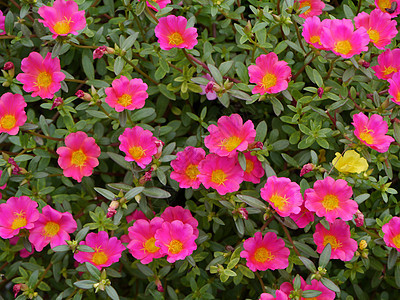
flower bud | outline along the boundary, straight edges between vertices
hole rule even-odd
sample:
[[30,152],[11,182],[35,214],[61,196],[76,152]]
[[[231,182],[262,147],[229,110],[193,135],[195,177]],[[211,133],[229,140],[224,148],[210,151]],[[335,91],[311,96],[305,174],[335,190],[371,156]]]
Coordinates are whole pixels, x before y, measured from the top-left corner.
[[248,149],[249,150],[256,148],[263,149],[264,144],[262,142],[259,141],[249,144]]
[[366,249],[367,247],[368,246],[366,241],[365,240],[361,240],[359,244],[359,249],[362,250]]
[[61,106],[59,105],[63,104],[63,99],[61,97],[57,97],[53,102],[52,106],[50,110],[54,109],[56,107]]
[[312,171],[313,169],[314,171],[315,165],[311,163],[307,163],[307,164],[303,166],[300,172],[300,175],[301,177],[306,174]]
[[157,148],[157,152],[154,156],[154,158],[159,159],[161,157],[163,146],[166,144],[160,140],[156,140],[155,143]]
[[159,278],[158,277],[155,281],[156,287],[157,285],[157,290],[162,293],[163,291],[164,293],[164,290],[161,282]]
[[364,224],[364,217],[363,213],[359,210],[358,209],[355,215],[356,216],[354,221],[355,221],[356,226],[359,227],[363,226]]
[[318,87],[317,93],[319,98],[321,99],[324,93],[324,90],[321,86],[319,89]]
[[243,219],[247,220],[248,218],[248,212],[246,208],[241,207],[241,208],[238,209],[239,212],[243,218]]
[[139,184],[143,186],[146,182],[151,180],[153,168],[152,168],[144,174],[139,180]]
[[75,94],[77,97],[82,99],[88,101],[92,100],[92,96],[91,95],[87,93],[82,91],[83,90],[78,90]]
[[13,69],[14,69],[14,64],[11,62],[6,62],[4,65],[3,69],[6,71]]
[[97,48],[93,51],[93,59],[97,59],[102,57],[107,50],[107,46],[101,46]]

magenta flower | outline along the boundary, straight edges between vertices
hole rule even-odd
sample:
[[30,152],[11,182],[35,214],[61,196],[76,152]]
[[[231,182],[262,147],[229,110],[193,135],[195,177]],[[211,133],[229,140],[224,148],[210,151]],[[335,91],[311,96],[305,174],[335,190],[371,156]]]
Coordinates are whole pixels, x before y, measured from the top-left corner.
[[25,124],[27,117],[26,113],[25,113],[24,109],[27,105],[22,95],[18,94],[13,94],[8,92],[3,94],[0,98],[0,133],[3,132],[7,133],[10,135],[16,135],[19,131],[19,127]]
[[373,149],[381,153],[384,153],[388,151],[390,144],[395,140],[390,136],[385,135],[388,131],[388,125],[379,114],[372,114],[370,118],[369,118],[361,112],[360,113],[353,115],[353,120],[352,124],[355,128],[354,133],[357,138],[364,144]]
[[80,263],[89,262],[95,266],[100,270],[104,267],[107,267],[120,260],[121,254],[125,249],[121,242],[115,237],[109,237],[106,231],[101,231],[97,233],[89,233],[86,237],[85,241],[81,241],[78,245],[86,245],[94,249],[94,252],[85,252],[79,251],[74,254],[74,259]]
[[21,68],[23,72],[17,75],[16,79],[22,83],[24,91],[29,92],[33,92],[32,97],[40,96],[42,98],[52,99],[55,93],[59,91],[61,87],[61,83],[65,78],[65,74],[61,72],[60,61],[57,57],[51,59],[51,54],[49,51],[44,59],[42,57],[38,52],[31,52],[28,57],[23,59],[21,63]]
[[198,189],[201,183],[198,177],[200,173],[198,169],[199,164],[205,157],[205,151],[201,148],[197,148],[190,146],[181,151],[177,153],[177,158],[170,163],[173,170],[170,175],[170,177],[178,182],[180,188],[190,188]]
[[281,217],[286,217],[292,214],[300,213],[300,207],[303,203],[303,199],[302,195],[300,191],[300,187],[297,183],[293,182],[288,178],[272,176],[267,179],[265,186],[260,190],[262,198],[268,202],[276,211]]
[[371,41],[378,49],[385,49],[385,46],[391,43],[392,38],[396,36],[398,32],[396,28],[397,23],[395,20],[391,20],[391,16],[389,14],[385,13],[378,9],[374,9],[369,15],[364,12],[359,13],[354,19],[356,28],[362,27],[366,29]]
[[389,83],[389,89],[388,91],[391,96],[392,96],[391,100],[395,103],[399,105],[400,105],[400,73],[398,72],[394,74],[392,78],[390,78],[387,80]]
[[272,232],[267,232],[263,238],[261,232],[256,232],[254,237],[246,239],[243,244],[244,250],[240,254],[241,257],[246,259],[246,265],[254,272],[258,270],[263,271],[270,269],[272,270],[281,269],[285,269],[289,264],[288,258],[290,253],[289,249],[285,247],[285,243],[282,239],[278,238],[276,234]]
[[143,212],[139,210],[135,210],[133,213],[127,216],[126,215],[126,219],[127,223],[129,223],[135,220],[141,220],[139,219],[149,220]]
[[126,128],[122,135],[118,138],[121,143],[119,149],[126,154],[125,159],[127,161],[135,161],[143,170],[152,160],[152,156],[157,153],[157,148],[156,143],[157,139],[149,130],[145,130],[139,126],[135,126],[132,128]]
[[159,217],[155,217],[150,221],[142,219],[137,220],[132,226],[128,228],[130,241],[127,247],[129,251],[133,257],[140,260],[142,264],[148,264],[154,259],[161,257],[165,255],[160,251],[160,248],[155,245],[156,240],[155,238],[155,234],[158,229],[160,229],[165,220]]
[[220,195],[224,195],[228,193],[234,192],[239,190],[240,184],[243,180],[243,176],[244,172],[240,166],[236,158],[222,157],[215,154],[208,154],[205,159],[200,162],[199,167],[200,174],[198,176],[201,182],[207,189],[211,187],[217,190]]
[[[160,10],[166,7],[167,5],[171,3],[171,0],[156,0],[153,2],[155,2],[159,5],[160,9]],[[147,6],[150,8],[151,8],[157,12],[160,11],[157,9],[153,6],[147,1],[146,2]],[[142,1],[144,0],[139,0]]]
[[7,239],[11,238],[19,233],[20,229],[26,229],[30,230],[34,227],[34,223],[39,217],[39,213],[36,209],[38,205],[37,203],[26,196],[22,196],[20,197],[11,197],[4,203],[0,204],[0,215],[2,216],[0,219],[0,235],[3,239]]
[[400,252],[400,218],[398,217],[393,217],[388,223],[382,226],[382,230],[384,234],[383,238],[387,246],[396,248],[396,250]]
[[260,183],[260,178],[264,176],[265,172],[263,168],[261,163],[255,155],[251,155],[251,152],[247,152],[243,155],[245,155],[246,161],[246,169],[244,172],[244,181],[246,181],[251,182],[256,184]]
[[360,28],[354,31],[354,26],[351,20],[345,19],[340,20],[336,19],[334,20],[330,20],[327,24],[327,26],[323,26],[322,30],[321,39],[321,43],[323,47],[332,51],[337,55],[339,55],[344,58],[350,58],[355,55],[359,54],[363,51],[368,51],[368,44],[370,39],[366,29],[364,28]]
[[253,143],[256,135],[253,122],[249,120],[244,123],[240,115],[236,114],[232,114],[231,116],[223,116],[218,119],[217,126],[212,124],[208,126],[209,136],[205,137],[204,141],[205,145],[211,152],[221,156],[236,157],[236,151],[244,151],[248,149],[249,144]]
[[349,261],[353,258],[354,254],[358,247],[358,242],[351,238],[350,227],[347,223],[339,219],[330,224],[330,229],[328,230],[320,223],[316,225],[316,229],[313,235],[314,242],[317,246],[317,252],[321,254],[323,250],[328,243],[332,246],[331,259],[339,259],[343,261]]
[[5,29],[5,16],[4,16],[2,11],[0,9],[0,35],[4,35],[6,34]]
[[70,240],[69,233],[73,233],[77,228],[77,224],[73,217],[71,213],[67,212],[62,213],[52,208],[47,204],[42,210],[42,214],[40,214],[39,218],[34,224],[34,228],[30,231],[29,240],[35,248],[39,253],[44,247],[50,243],[50,247],[53,248],[57,246],[67,244],[65,240]]
[[160,216],[164,221],[172,223],[173,221],[178,220],[184,223],[184,224],[188,224],[192,226],[193,230],[193,233],[196,237],[197,238],[199,234],[198,225],[198,221],[192,216],[191,211],[180,206],[174,206],[176,207],[168,206]]
[[291,76],[291,70],[286,61],[278,61],[278,56],[273,52],[266,54],[260,55],[256,60],[256,65],[250,65],[248,68],[248,72],[250,77],[249,81],[256,84],[252,91],[253,95],[259,93],[262,94],[260,95],[277,93],[287,89]]
[[164,50],[169,50],[173,48],[178,48],[193,49],[197,42],[198,33],[197,35],[197,29],[193,27],[186,28],[187,24],[187,19],[181,16],[177,17],[173,15],[168,16],[159,18],[159,22],[156,26],[154,31],[160,45],[160,48]]
[[375,71],[375,75],[380,79],[382,79],[386,80],[392,77],[396,72],[400,71],[400,49],[396,49],[392,50],[388,49],[386,51],[378,55],[378,65],[370,67]]
[[352,189],[345,180],[341,179],[335,180],[331,177],[326,177],[325,179],[315,181],[313,189],[307,189],[304,194],[305,202],[305,206],[308,210],[316,213],[320,217],[325,217],[329,223],[333,223],[336,218],[340,218],[346,221],[351,220],[358,209],[358,205],[356,201],[350,199],[353,193]]
[[259,300],[289,300],[288,296],[283,292],[279,290],[276,290],[275,295],[276,293],[276,297],[270,294],[264,293],[261,294]]
[[[400,12],[400,1],[398,0],[375,0],[375,4],[378,10],[379,8],[382,12],[387,14],[391,16],[392,18],[397,16]],[[394,10],[393,8],[394,6]]]
[[45,20],[38,19],[40,23],[49,28],[49,29],[53,34],[52,38],[55,39],[59,36],[66,36],[70,33],[74,35],[78,35],[78,30],[82,30],[86,27],[85,10],[80,11],[76,2],[72,0],[67,1],[63,0],[56,0],[52,7],[48,6],[41,6],[38,11],[39,15]]
[[148,87],[146,83],[144,83],[142,79],[135,78],[131,80],[122,75],[120,79],[116,79],[112,82],[112,86],[105,89],[106,96],[105,101],[110,107],[114,108],[117,112],[121,112],[125,109],[129,110],[140,109],[145,105],[145,101],[148,97],[148,93],[146,92]]
[[167,255],[167,261],[172,263],[178,260],[182,260],[193,253],[197,248],[195,241],[197,237],[193,232],[193,227],[178,220],[170,222],[164,222],[161,228],[156,231],[155,237],[156,241],[154,245],[160,248],[162,253]]
[[304,228],[310,223],[314,221],[315,217],[314,213],[309,211],[305,206],[303,201],[303,203],[300,207],[300,209],[301,209],[299,213],[295,214],[292,213],[289,217],[294,221],[299,228]]
[[305,12],[299,15],[302,18],[306,19],[311,17],[320,15],[322,14],[322,10],[325,8],[325,4],[323,1],[319,0],[299,0],[300,7],[299,5],[299,7],[300,9],[304,7],[309,7]]
[[84,176],[92,176],[93,170],[99,163],[97,158],[100,156],[101,151],[99,146],[95,143],[95,139],[92,137],[88,137],[86,133],[79,131],[75,133],[71,133],[65,137],[65,143],[66,147],[59,147],[56,152],[59,156],[58,161],[59,166],[63,169],[64,176],[71,177],[80,182]]
[[207,85],[200,85],[200,86],[202,89],[201,95],[206,95],[207,99],[210,100],[214,100],[217,98],[217,94],[214,90],[213,88],[215,83],[214,79],[208,74],[205,75],[201,77],[208,79],[209,81]]
[[307,43],[311,44],[313,46],[318,49],[327,50],[322,46],[321,42],[321,40],[322,28],[325,26],[329,26],[330,19],[326,19],[321,22],[321,21],[318,17],[314,16],[315,17],[310,17],[306,19],[303,25],[303,28],[302,35]]

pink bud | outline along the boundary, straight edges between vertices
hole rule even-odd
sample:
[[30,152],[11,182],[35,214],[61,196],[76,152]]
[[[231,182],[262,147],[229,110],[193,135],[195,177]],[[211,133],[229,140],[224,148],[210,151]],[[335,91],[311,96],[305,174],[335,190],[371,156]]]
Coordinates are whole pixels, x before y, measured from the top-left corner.
[[319,87],[317,93],[319,98],[322,98],[323,92],[324,94],[324,90],[321,86],[320,89]]
[[63,102],[63,99],[61,97],[57,97],[53,102],[51,109],[51,110],[56,107],[60,106]]
[[18,294],[21,290],[21,285],[23,284],[15,284],[13,287],[14,297],[16,298]]
[[108,211],[106,217],[109,218],[113,217],[116,213],[117,212],[114,208],[110,207],[109,206]]
[[240,214],[241,214],[244,219],[247,220],[248,218],[248,212],[246,208],[245,208],[242,207],[238,209]]
[[10,70],[14,68],[14,64],[11,62],[6,62],[4,65],[3,69],[6,71]]
[[369,68],[370,67],[370,63],[366,61],[365,60],[362,64],[363,67],[365,68]]
[[249,150],[256,148],[263,149],[263,145],[264,146],[262,142],[258,141],[256,142],[252,142],[254,143],[249,144],[248,149]]
[[155,143],[157,148],[157,152],[154,156],[154,158],[159,159],[161,157],[163,146],[166,144],[160,140],[156,140]]
[[311,163],[307,163],[309,164],[304,165],[301,170],[300,175],[301,176],[302,176],[312,171],[315,167],[316,166]]
[[78,98],[83,98],[84,96],[84,92],[82,90],[78,90],[75,94]]
[[12,174],[16,175],[20,173],[21,169],[20,168],[13,158],[9,158],[8,160],[8,164],[9,162],[12,166]]
[[164,290],[161,282],[160,279],[157,278],[155,281],[156,287],[157,285],[157,290],[160,292],[164,292]]
[[107,46],[101,46],[99,47],[93,51],[93,59],[100,58],[104,55],[104,52],[105,54],[107,50]]
[[213,81],[209,81],[205,88],[205,93],[213,92],[214,83]]
[[357,227],[360,227],[364,225],[364,217],[363,213],[359,210],[358,209],[355,215],[355,220],[354,220]]

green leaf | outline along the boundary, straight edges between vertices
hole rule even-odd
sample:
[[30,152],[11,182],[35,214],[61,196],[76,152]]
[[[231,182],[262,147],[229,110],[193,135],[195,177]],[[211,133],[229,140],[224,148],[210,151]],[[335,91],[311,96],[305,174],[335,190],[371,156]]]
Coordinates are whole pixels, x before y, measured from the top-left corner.
[[233,96],[239,99],[240,99],[244,100],[249,101],[253,100],[250,95],[242,91],[238,90],[230,89],[232,90],[228,90],[228,93]]
[[315,266],[313,262],[307,258],[302,256],[299,256],[299,258],[303,263],[307,269],[311,272],[315,273],[317,271]]
[[122,57],[120,56],[119,56],[115,59],[114,64],[114,72],[117,77],[120,73],[121,73],[125,63]]
[[86,267],[88,271],[96,280],[100,280],[100,273],[99,269],[89,262],[85,262]]
[[333,291],[337,293],[340,293],[340,290],[338,286],[329,279],[325,277],[323,277],[322,279],[321,277],[321,282],[324,286]]
[[322,87],[323,85],[323,80],[320,74],[317,70],[313,69],[313,74],[315,82],[316,83],[318,87]]
[[258,141],[264,142],[265,138],[267,134],[267,131],[268,127],[266,122],[264,121],[262,121],[257,125],[256,130],[256,135],[255,140]]
[[154,272],[147,266],[140,263],[137,263],[136,267],[137,266],[139,270],[139,271],[143,273],[145,276],[149,277],[154,276]]
[[266,206],[265,202],[263,202],[256,198],[250,196],[238,194],[236,197],[243,202],[244,202],[250,206],[256,208],[263,210],[265,210],[267,206]]
[[246,169],[246,160],[245,155],[241,152],[239,152],[238,155],[238,160],[240,165],[244,172]]
[[149,197],[156,198],[165,199],[171,197],[171,194],[168,192],[156,187],[152,187],[150,188],[146,188],[143,190],[143,194]]
[[397,261],[398,255],[399,252],[394,248],[392,248],[389,253],[388,257],[387,266],[389,270],[393,268],[395,265]]
[[93,65],[93,60],[91,51],[87,50],[88,51],[84,50],[82,56],[82,65],[84,72],[88,78],[88,79],[93,80],[95,79],[95,73]]
[[135,122],[137,122],[142,120],[154,114],[155,114],[155,112],[154,108],[143,108],[133,113],[132,117],[132,121]]
[[69,247],[68,245],[61,245],[57,246],[51,249],[55,252],[65,252],[71,249]]
[[242,237],[244,234],[245,226],[244,228],[244,223],[242,218],[238,218],[233,222],[235,222],[236,228],[240,237]]
[[123,156],[120,155],[113,152],[106,152],[111,159],[119,165],[124,168],[128,170],[130,169],[130,165],[129,162],[126,161]]
[[5,18],[5,30],[8,35],[12,35],[14,27],[14,15],[11,10],[9,10]]
[[87,225],[86,227],[83,227],[76,235],[75,239],[78,243],[83,240],[86,236],[90,229]]
[[212,76],[216,83],[218,83],[221,87],[223,84],[223,78],[220,72],[214,65],[209,64],[207,65],[210,71]]
[[79,245],[77,246],[77,250],[78,250],[82,252],[95,252],[95,250],[89,246],[85,245]]
[[116,196],[116,195],[112,193],[112,192],[102,188],[95,187],[94,190],[96,191],[107,199],[109,200],[113,200]]
[[74,285],[79,288],[82,289],[89,290],[87,289],[92,289],[94,284],[97,282],[90,280],[83,280],[81,281],[74,282]]
[[228,73],[231,68],[232,68],[234,61],[226,61],[228,62],[224,62],[219,66],[219,70],[222,76],[223,76],[227,73]]
[[7,170],[4,170],[1,175],[0,180],[0,186],[2,186],[7,183],[7,182],[9,178],[9,174]]
[[125,196],[126,199],[129,200],[133,199],[136,195],[140,194],[144,189],[144,187],[136,187],[134,188],[133,188],[126,193]]
[[399,144],[400,142],[400,123],[395,122],[394,124],[393,122],[394,133],[394,137]]
[[292,166],[299,168],[300,168],[299,163],[293,158],[287,154],[285,153],[281,153],[281,155],[287,163],[291,165]]
[[36,270],[30,275],[28,283],[29,288],[33,288],[36,284],[38,280],[39,272],[39,270]]
[[302,297],[307,298],[315,298],[321,295],[322,293],[321,291],[313,290],[306,290],[302,292]]
[[118,300],[120,299],[118,294],[114,288],[112,286],[108,285],[105,288],[105,290],[108,296],[113,300]]
[[347,19],[352,19],[354,18],[354,14],[352,10],[348,5],[344,4],[343,7],[344,12]]
[[122,50],[126,51],[133,46],[133,45],[137,38],[139,34],[138,32],[135,32],[129,36],[123,43],[121,46]]
[[324,268],[329,262],[329,261],[331,257],[332,246],[329,242],[325,247],[323,251],[320,256],[319,261],[319,266]]

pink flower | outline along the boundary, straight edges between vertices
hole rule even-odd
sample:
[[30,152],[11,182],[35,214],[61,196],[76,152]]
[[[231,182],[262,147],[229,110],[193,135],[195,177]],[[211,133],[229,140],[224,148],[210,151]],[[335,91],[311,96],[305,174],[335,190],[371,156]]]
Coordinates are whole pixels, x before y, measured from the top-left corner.
[[392,18],[397,16],[400,12],[400,1],[398,0],[375,0],[375,4],[377,8],[381,10],[383,12],[389,14]]
[[388,89],[389,94],[394,98],[391,98],[392,101],[397,104],[400,105],[400,72],[396,72],[398,73],[394,73],[393,77],[386,80],[389,82],[389,91]]
[[273,270],[278,269],[285,269],[289,265],[288,258],[290,253],[289,249],[285,247],[285,243],[282,239],[278,238],[276,234],[272,232],[267,232],[263,238],[261,232],[256,232],[253,238],[249,238],[244,241],[243,245],[244,249],[240,254],[241,257],[246,259],[246,265],[254,272],[258,270],[263,271],[269,269]]
[[387,224],[383,225],[382,230],[384,234],[383,238],[387,246],[396,248],[396,250],[400,252],[400,218],[398,217],[393,217]]
[[330,50],[344,58],[350,58],[355,55],[359,54],[363,51],[368,51],[368,44],[370,39],[366,29],[360,28],[354,31],[354,26],[351,20],[345,19],[339,20],[335,19],[328,21],[327,26],[323,26],[322,30],[321,39],[321,43],[325,48]]
[[39,19],[39,22],[43,23],[44,26],[48,27],[53,34],[52,38],[55,39],[59,36],[66,36],[70,33],[74,35],[78,35],[78,31],[84,29],[86,26],[85,11],[80,11],[76,2],[71,0],[69,1],[60,0],[56,0],[52,7],[46,6],[41,6],[38,11],[39,14],[44,20]]
[[260,95],[277,93],[287,89],[290,80],[291,74],[291,70],[286,61],[278,61],[278,56],[273,52],[266,54],[260,55],[256,60],[256,65],[251,65],[248,67],[248,71],[250,78],[249,82],[257,84],[256,85],[251,92],[254,94],[260,93]]
[[243,155],[245,155],[246,161],[246,169],[244,172],[244,181],[246,181],[251,182],[256,184],[260,183],[260,178],[264,176],[265,172],[263,168],[261,163],[255,155],[251,155],[251,152],[247,152]]
[[380,79],[382,79],[386,80],[392,77],[396,72],[400,71],[400,49],[396,49],[392,50],[388,49],[386,51],[378,55],[378,65],[370,67],[375,71],[375,75]]
[[92,174],[93,170],[99,163],[97,158],[100,156],[101,151],[99,146],[95,143],[95,139],[87,136],[87,134],[79,130],[77,133],[71,133],[65,137],[65,143],[66,147],[59,147],[56,152],[59,156],[58,161],[59,166],[63,169],[64,176],[71,177],[80,182],[84,176],[89,176]]
[[24,109],[27,105],[22,95],[18,94],[13,94],[8,92],[3,94],[0,98],[0,133],[5,132],[11,135],[16,135],[19,131],[19,127],[25,124],[27,117],[26,113],[25,113]]
[[300,213],[300,207],[303,202],[303,198],[300,191],[300,187],[297,183],[293,182],[288,178],[272,176],[267,179],[266,185],[261,189],[261,197],[269,203],[276,211],[280,216],[285,217],[289,216],[291,214],[295,214]]
[[160,229],[164,221],[161,217],[155,217],[150,221],[142,219],[136,221],[132,226],[128,228],[130,241],[127,247],[129,251],[133,257],[140,260],[142,264],[148,264],[154,259],[161,257],[165,255],[160,251],[160,248],[155,245],[156,240],[155,238],[155,234],[158,229]]
[[107,267],[120,260],[121,254],[125,249],[121,242],[115,237],[109,237],[106,231],[101,231],[97,233],[89,233],[86,237],[85,241],[81,241],[78,245],[86,245],[94,249],[94,252],[84,252],[80,251],[74,254],[75,260],[81,263],[89,262],[95,266],[100,270],[104,267]]
[[0,204],[0,215],[2,216],[0,219],[0,235],[3,239],[7,239],[11,238],[19,233],[20,229],[31,229],[34,227],[34,223],[39,217],[39,213],[36,209],[38,205],[37,203],[26,196],[19,197],[10,197],[6,203]]
[[196,237],[197,238],[199,234],[198,225],[198,221],[192,216],[191,211],[180,206],[174,206],[176,207],[168,206],[160,216],[164,221],[172,223],[173,221],[178,220],[184,223],[184,224],[188,224],[192,226],[193,230],[193,233]]
[[60,90],[61,86],[61,81],[65,80],[65,75],[61,72],[60,61],[57,57],[51,59],[51,54],[49,51],[44,59],[42,57],[38,52],[31,52],[28,57],[23,59],[21,63],[21,68],[24,73],[19,73],[16,77],[23,85],[24,92],[33,92],[31,97],[41,96],[39,97],[49,99],[53,98],[54,94]]
[[193,27],[186,28],[187,24],[187,19],[181,16],[177,17],[173,15],[168,16],[159,18],[159,22],[156,26],[154,31],[159,43],[160,43],[160,48],[164,50],[169,50],[173,48],[178,48],[193,49],[197,42],[198,33],[197,35],[197,29]]
[[199,188],[201,183],[198,177],[199,173],[198,166],[201,161],[205,158],[205,151],[201,148],[197,148],[190,146],[182,151],[177,153],[177,158],[170,163],[173,170],[171,173],[170,177],[178,182],[180,188],[187,188],[191,187],[195,189]]
[[300,9],[304,7],[309,7],[305,12],[299,15],[302,18],[306,19],[310,17],[317,16],[322,14],[322,10],[325,8],[325,4],[323,1],[319,0],[299,0],[300,8],[299,6]]
[[307,189],[304,194],[305,202],[305,206],[309,211],[316,212],[317,216],[326,218],[329,223],[333,223],[336,218],[340,218],[347,221],[352,219],[358,208],[358,204],[354,200],[350,199],[353,193],[351,188],[345,180],[341,179],[335,180],[331,177],[326,177],[325,179],[315,181],[313,189]]
[[324,26],[328,26],[330,19],[326,19],[321,22],[319,18],[315,16],[314,17],[310,17],[306,19],[303,25],[303,28],[302,35],[307,43],[308,43],[315,47],[315,48],[325,50],[321,43],[321,39],[322,29]]
[[4,35],[6,34],[5,29],[5,16],[4,16],[2,11],[0,9],[0,35]]
[[50,243],[50,247],[53,248],[57,246],[66,244],[65,240],[70,240],[69,233],[73,233],[77,228],[77,224],[70,212],[66,212],[62,213],[54,209],[48,205],[43,208],[38,220],[34,224],[34,228],[30,231],[29,240],[35,248],[39,253],[46,245]]
[[276,293],[276,297],[272,296],[271,294],[263,293],[260,296],[259,300],[287,300],[289,299],[287,295],[283,292],[279,290],[276,290],[275,295]]
[[390,136],[385,135],[388,131],[388,125],[379,114],[372,114],[370,118],[369,118],[361,112],[360,113],[353,115],[353,124],[355,128],[354,133],[359,140],[364,144],[373,149],[381,153],[387,152],[391,143],[395,140]]
[[135,161],[143,170],[152,160],[152,156],[157,153],[157,149],[156,144],[157,139],[149,130],[145,130],[139,126],[135,126],[132,128],[126,128],[122,135],[118,138],[121,143],[119,149],[126,154],[125,159],[127,161]]
[[[156,0],[153,2],[155,2],[159,5],[160,9],[160,10],[166,7],[167,5],[171,3],[171,0]],[[146,2],[147,6],[150,8],[151,8],[157,12],[160,11],[157,9],[153,6],[147,1]],[[139,0],[142,1],[144,0]]]
[[358,247],[357,241],[351,238],[350,227],[347,223],[339,219],[330,224],[330,229],[328,230],[320,223],[316,225],[316,229],[313,235],[314,242],[317,246],[317,252],[321,254],[323,250],[328,243],[331,245],[332,249],[331,255],[331,259],[339,259],[343,261],[348,261],[353,258],[354,254]]
[[212,124],[208,126],[209,136],[205,137],[204,141],[205,145],[210,151],[212,153],[218,154],[220,156],[236,157],[236,151],[244,151],[248,149],[249,144],[253,143],[256,135],[253,122],[249,120],[244,123],[239,114],[233,114],[230,116],[223,116],[218,119],[217,126]]
[[197,237],[193,232],[193,227],[178,220],[170,222],[164,222],[161,228],[156,231],[155,237],[156,241],[154,246],[160,247],[162,253],[167,255],[167,261],[172,263],[178,260],[182,260],[193,253],[197,248],[195,241]]
[[199,86],[203,89],[202,90],[201,95],[206,95],[207,99],[210,100],[215,100],[217,97],[216,91],[213,90],[213,89],[215,82],[213,78],[208,74],[205,75],[201,77],[208,79],[209,81],[207,85],[206,86],[202,85]]
[[121,112],[125,109],[129,110],[140,109],[145,105],[145,101],[148,97],[148,93],[146,91],[148,87],[147,84],[142,81],[142,79],[135,78],[131,80],[124,76],[119,79],[115,79],[112,83],[112,87],[105,88],[106,97],[104,101],[118,112]]
[[300,209],[301,209],[299,213],[295,214],[292,213],[289,217],[294,221],[299,228],[304,228],[310,223],[314,221],[315,216],[313,212],[311,212],[305,207],[304,202],[303,203],[300,207]]
[[391,20],[390,14],[384,13],[380,9],[376,9],[371,12],[370,16],[364,12],[359,13],[354,19],[356,28],[362,27],[366,29],[371,41],[378,49],[384,49],[386,45],[390,44],[392,39],[397,35],[397,31],[396,27],[397,23],[395,20]]
[[211,187],[217,190],[220,195],[224,195],[228,193],[234,192],[239,190],[240,184],[243,180],[243,176],[244,172],[240,166],[236,158],[222,157],[215,154],[208,154],[205,159],[200,162],[199,167],[200,174],[198,176],[201,182],[207,189]]
[[149,220],[143,212],[139,210],[135,210],[133,213],[127,216],[126,215],[126,219],[127,223],[129,223],[135,220],[141,220],[139,219]]

